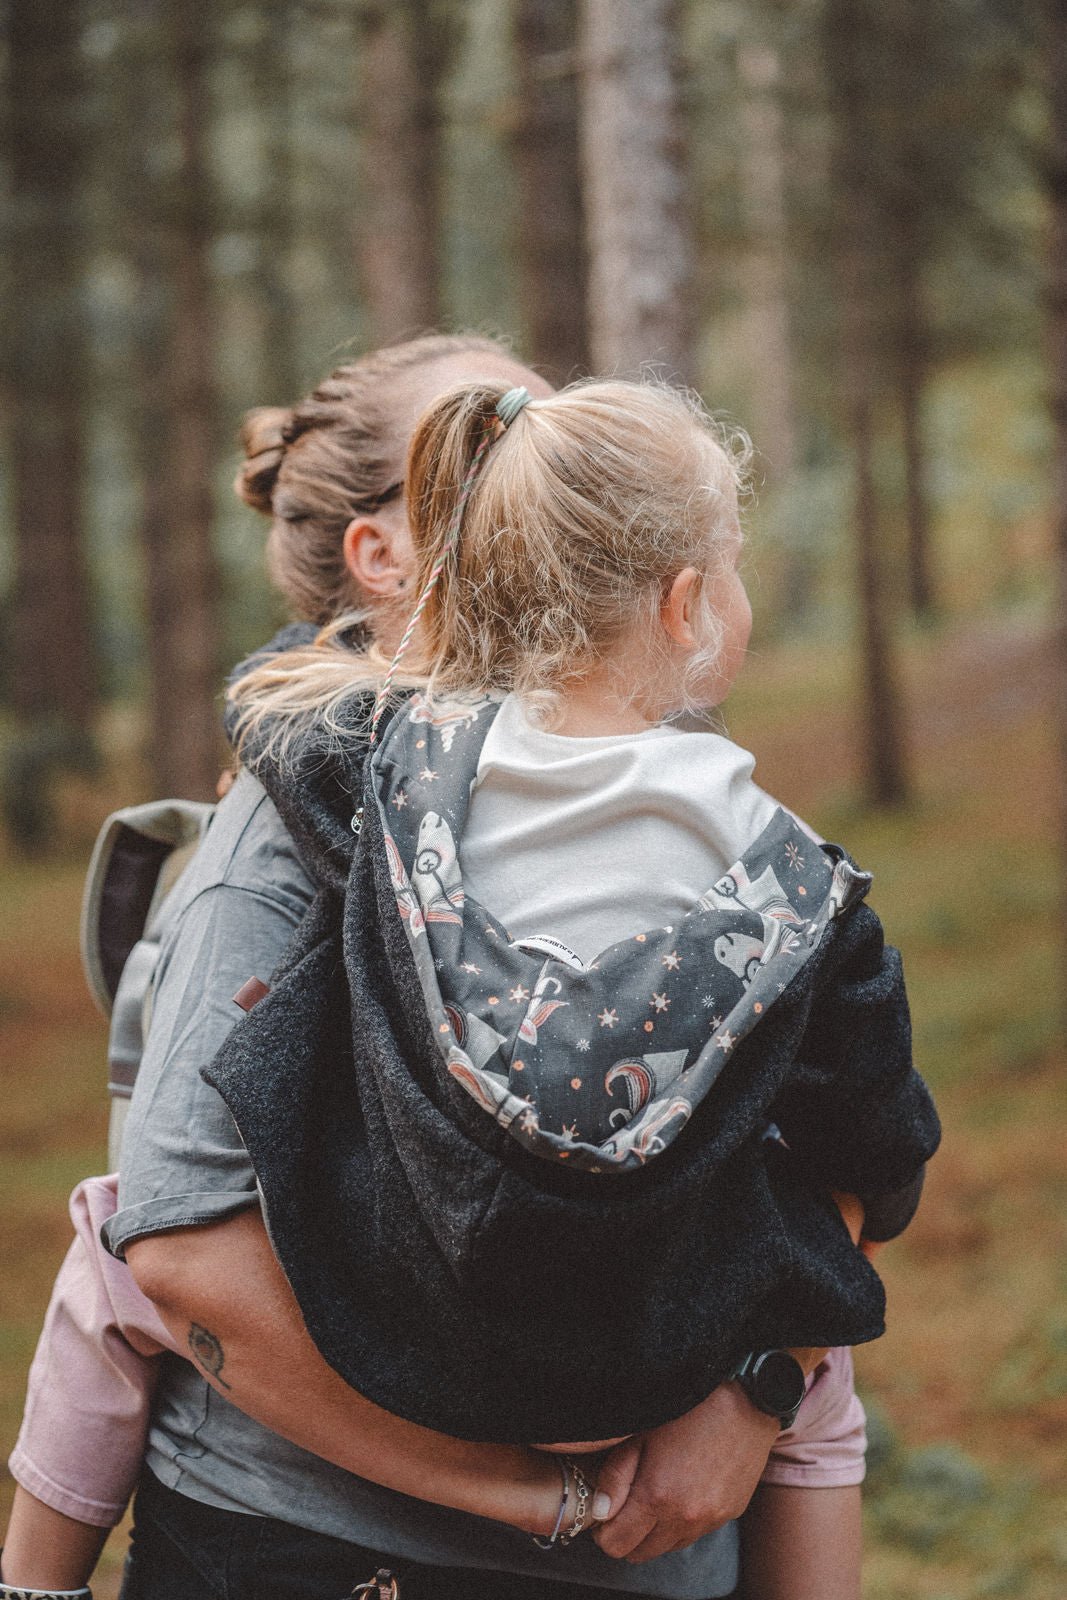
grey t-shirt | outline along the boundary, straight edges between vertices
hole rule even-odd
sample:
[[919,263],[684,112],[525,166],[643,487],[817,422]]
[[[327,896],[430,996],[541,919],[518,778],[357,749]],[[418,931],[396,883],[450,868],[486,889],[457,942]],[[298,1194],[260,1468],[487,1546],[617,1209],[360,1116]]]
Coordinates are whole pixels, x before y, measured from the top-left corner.
[[[176,888],[162,952],[151,1027],[124,1134],[118,1212],[105,1229],[106,1244],[117,1255],[136,1237],[221,1219],[258,1203],[254,1174],[228,1109],[198,1075],[242,1013],[231,997],[250,976],[269,979],[312,896],[312,886],[272,803],[255,779],[243,772],[213,818],[206,840]],[[208,1385],[189,1362],[168,1355],[157,1395],[145,1460],[160,1481],[190,1497],[231,1511],[270,1516],[413,1561],[508,1571],[684,1600],[706,1600],[731,1593],[737,1581],[735,1528],[731,1526],[682,1552],[636,1567],[609,1559],[587,1538],[567,1549],[542,1552],[522,1533],[501,1524],[417,1501],[354,1476],[298,1448],[244,1415]]]

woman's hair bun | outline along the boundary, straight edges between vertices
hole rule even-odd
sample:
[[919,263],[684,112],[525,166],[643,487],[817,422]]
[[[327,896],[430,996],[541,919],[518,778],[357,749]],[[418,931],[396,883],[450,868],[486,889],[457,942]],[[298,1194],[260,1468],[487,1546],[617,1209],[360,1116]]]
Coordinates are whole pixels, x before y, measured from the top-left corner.
[[234,489],[239,498],[255,509],[271,516],[274,489],[287,444],[287,431],[292,419],[292,410],[276,407],[259,407],[248,412],[242,422],[238,436],[246,457],[235,478]]

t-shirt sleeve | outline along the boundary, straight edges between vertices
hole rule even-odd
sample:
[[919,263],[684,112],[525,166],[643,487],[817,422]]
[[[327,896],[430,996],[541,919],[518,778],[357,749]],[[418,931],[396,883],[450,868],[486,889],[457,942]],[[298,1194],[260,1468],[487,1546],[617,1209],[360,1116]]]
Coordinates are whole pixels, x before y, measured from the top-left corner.
[[268,980],[278,967],[312,893],[311,883],[290,858],[285,863],[285,893],[276,892],[265,875],[261,889],[251,885],[254,874],[228,871],[201,889],[180,913],[162,949],[150,1029],[125,1128],[120,1168],[119,1209],[103,1230],[104,1242],[120,1258],[131,1241],[153,1233],[220,1220],[258,1203],[255,1176],[238,1131],[220,1095],[199,1076],[243,1014],[232,998],[250,976]]

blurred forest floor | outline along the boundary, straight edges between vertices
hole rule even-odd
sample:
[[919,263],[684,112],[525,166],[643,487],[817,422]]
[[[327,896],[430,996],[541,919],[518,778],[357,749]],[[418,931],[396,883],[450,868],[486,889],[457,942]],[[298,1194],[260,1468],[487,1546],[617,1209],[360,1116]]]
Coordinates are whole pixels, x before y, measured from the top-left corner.
[[[877,815],[860,811],[850,683],[843,658],[812,642],[755,653],[730,704],[730,732],[757,753],[759,781],[875,872],[873,902],[905,956],[916,1027],[917,1059],[937,1091],[946,1133],[917,1223],[883,1258],[891,1311],[887,1338],[858,1354],[859,1381],[873,1416],[865,1600],[1060,1600],[1067,1591],[1067,1504],[1063,1482],[1063,1441],[1067,1434],[1067,1128],[1059,1021],[1058,865],[1053,854],[1054,767],[1047,713],[1045,646],[1037,614],[1016,612],[941,633],[914,632],[903,654],[917,795],[907,812]],[[32,866],[0,854],[0,1047],[17,1064],[0,1107],[0,1247],[7,1292],[0,1312],[0,1438],[7,1449],[17,1429],[25,1376],[47,1294],[68,1235],[64,1199],[76,1180],[103,1163],[106,1114],[104,1028],[86,993],[77,956],[78,902],[93,829],[107,805],[128,802],[142,791],[133,769],[113,776],[111,792],[71,787],[62,798],[67,849],[60,858]],[[99,1600],[115,1600],[123,1540],[113,1540],[94,1588]]]

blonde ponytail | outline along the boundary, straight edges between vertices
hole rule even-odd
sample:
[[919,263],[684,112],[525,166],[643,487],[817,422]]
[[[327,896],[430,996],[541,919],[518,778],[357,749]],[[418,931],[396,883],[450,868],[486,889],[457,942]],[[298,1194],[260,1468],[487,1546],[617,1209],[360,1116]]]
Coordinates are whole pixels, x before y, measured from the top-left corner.
[[[665,590],[681,568],[691,565],[710,577],[730,544],[751,451],[746,437],[728,434],[714,423],[696,396],[659,383],[590,380],[528,404],[504,437],[500,427],[464,507],[460,536],[423,615],[421,633],[407,666],[436,693],[518,691],[548,714],[557,691],[599,659],[644,615],[652,633]],[[480,385],[445,394],[429,408],[416,429],[408,459],[408,510],[419,566],[420,589],[438,559],[475,450],[494,420],[503,386]],[[687,670],[697,682],[721,647],[721,623],[709,606],[703,584],[702,647]]]

